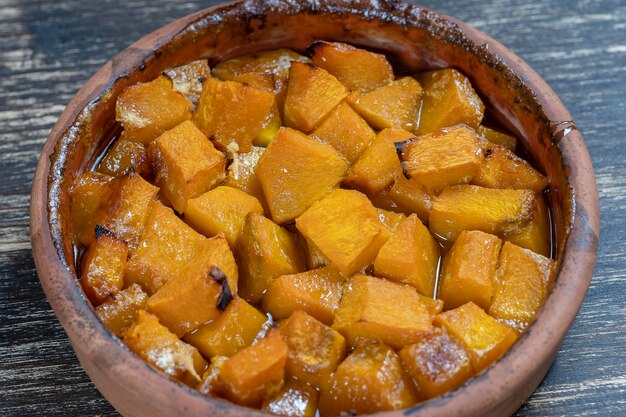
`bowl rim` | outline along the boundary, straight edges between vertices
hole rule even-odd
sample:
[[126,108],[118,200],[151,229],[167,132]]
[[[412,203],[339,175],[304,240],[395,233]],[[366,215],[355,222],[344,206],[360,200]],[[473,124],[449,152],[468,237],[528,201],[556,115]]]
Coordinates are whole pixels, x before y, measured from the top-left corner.
[[[474,28],[454,18],[420,6],[396,2],[414,13],[425,12],[440,24],[447,24],[475,46],[488,44],[488,53],[505,63],[531,92],[548,120],[553,122],[552,140],[557,145],[568,173],[568,184],[572,193],[572,209],[569,229],[555,283],[533,323],[505,355],[466,384],[441,396],[407,409],[381,413],[387,415],[425,413],[430,416],[450,415],[461,406],[463,413],[481,413],[508,384],[525,387],[520,404],[527,399],[540,381],[533,380],[528,363],[544,363],[545,371],[540,375],[542,379],[582,304],[591,280],[597,252],[599,232],[599,211],[596,184],[590,157],[580,133],[576,128],[569,113],[556,94],[533,69],[515,54],[493,39]],[[224,410],[225,401],[204,396],[182,384],[165,377],[134,354],[100,322],[84,295],[76,277],[65,262],[55,223],[59,189],[57,180],[63,176],[60,168],[66,153],[56,153],[59,147],[68,146],[63,140],[81,117],[85,116],[118,79],[139,66],[161,46],[197,22],[227,8],[244,7],[247,1],[235,1],[214,6],[185,16],[143,37],[100,68],[71,100],[52,130],[43,148],[33,182],[30,211],[31,241],[37,272],[49,302],[67,333],[79,334],[86,329],[89,339],[96,337],[129,361],[147,378],[169,386],[170,391],[183,393],[187,397],[200,397],[216,410]],[[346,7],[345,12],[350,12],[349,1],[339,2],[324,0],[304,3],[301,7]],[[389,18],[381,8],[379,1],[371,5],[373,18]],[[228,407],[246,414],[261,415],[265,413],[228,403]],[[282,1],[263,0],[254,3],[269,8]],[[149,48],[148,55],[136,52]]]

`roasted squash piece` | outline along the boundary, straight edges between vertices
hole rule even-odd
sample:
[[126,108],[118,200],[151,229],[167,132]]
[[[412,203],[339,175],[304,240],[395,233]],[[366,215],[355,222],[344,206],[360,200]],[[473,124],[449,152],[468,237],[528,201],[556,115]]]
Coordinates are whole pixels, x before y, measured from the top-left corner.
[[241,236],[241,242],[239,250],[240,282],[240,295],[247,301],[253,304],[257,304],[278,276],[302,272],[305,268],[296,237],[270,220],[256,213],[251,213],[246,216]]
[[167,199],[179,213],[183,213],[187,205],[187,200],[197,197],[224,180],[226,173],[226,159],[224,154],[216,149],[201,131],[189,120],[160,135],[154,142],[152,151],[156,175],[156,181]]
[[233,294],[237,294],[238,290],[238,267],[234,255],[230,248],[228,243],[221,233],[213,238],[207,239],[202,238],[198,243],[194,255],[185,266],[181,269],[181,273],[191,275],[197,275],[208,274],[213,266],[217,266],[226,276],[230,290]]
[[542,196],[537,196],[530,223],[518,232],[511,233],[504,237],[504,239],[516,245],[527,249],[546,257],[550,257],[551,253],[551,228],[550,217],[547,206],[546,199]]
[[454,241],[462,230],[480,230],[487,233],[496,234],[501,236],[519,231],[530,222],[536,194],[529,190],[492,189],[471,185],[460,185],[446,188],[434,202],[429,219],[429,228],[432,233],[441,238],[448,241]]
[[515,137],[497,130],[489,128],[483,125],[479,125],[476,129],[477,135],[482,148],[487,149],[494,146],[500,146],[514,152],[516,148],[517,144],[517,140]]
[[440,327],[445,327],[450,335],[460,340],[468,351],[473,368],[477,372],[481,371],[505,353],[516,340],[517,336],[515,332],[486,313],[474,303],[470,302],[462,306],[442,313],[435,317],[434,323]]
[[424,399],[429,399],[455,389],[462,384],[474,374],[469,355],[461,343],[450,337],[445,330],[436,328],[415,344],[406,346],[398,353],[404,367],[417,383]]
[[211,359],[209,368],[206,370],[202,376],[201,382],[196,386],[196,390],[205,395],[214,396],[220,395],[223,389],[219,379],[219,375],[221,367],[228,357],[222,356],[212,357]]
[[418,81],[411,77],[403,77],[377,89],[364,94],[354,93],[348,99],[360,115],[376,128],[380,130],[393,127],[400,128],[409,131],[414,131],[417,126],[421,96],[423,91]]
[[256,168],[258,161],[265,150],[265,148],[253,146],[250,152],[244,153],[240,153],[233,155],[232,163],[228,167],[228,173],[224,185],[239,189],[256,198],[269,213],[260,183],[256,174]]
[[322,121],[349,93],[347,89],[333,76],[323,69],[311,64],[296,61],[291,64],[286,98],[284,104],[284,122],[286,126],[308,133],[314,130]]
[[552,281],[554,269],[554,261],[533,252],[527,249],[521,248],[509,242],[505,242],[502,248],[495,283],[495,292],[491,306],[489,310],[489,314],[516,331],[520,333],[530,324],[544,300]]
[[472,301],[487,312],[491,304],[495,282],[495,275],[501,248],[503,243],[497,236],[478,231],[463,231],[459,235],[449,252],[443,258],[438,297],[443,300],[446,310],[453,309]]
[[396,211],[400,211],[408,215],[415,213],[423,223],[428,223],[433,203],[434,197],[430,191],[416,179],[407,179],[403,176],[398,176],[395,180],[391,188],[388,193],[387,197]]
[[70,213],[71,229],[74,241],[88,247],[94,241],[95,237],[94,231],[96,226],[96,222],[95,215],[102,204],[107,203],[113,187],[111,183],[114,178],[110,176],[95,172],[86,172],[77,179],[72,187],[70,197]]
[[116,121],[120,122],[124,129],[122,137],[126,140],[140,142],[147,145],[162,133],[191,118],[191,110],[192,103],[180,93],[173,88],[172,82],[166,76],[159,76],[155,80],[145,83],[138,83],[128,87],[120,94],[116,102]]
[[296,220],[296,226],[302,235],[316,246],[344,275],[349,276],[365,267],[371,263],[388,236],[384,227],[378,218],[378,214],[366,196],[357,191],[338,189],[332,191],[328,196],[314,204],[300,216]]
[[354,350],[339,366],[331,379],[330,388],[322,391],[319,403],[319,409],[321,417],[333,417],[343,415],[371,414],[380,411],[400,409],[416,404],[418,399],[414,384],[405,374],[401,363],[396,353],[387,346],[379,342],[360,339]]
[[346,354],[346,341],[342,335],[302,311],[296,311],[287,320],[280,324],[280,330],[288,347],[288,356],[286,366],[286,376],[295,378],[319,389],[323,389],[327,387],[330,377]]
[[464,125],[460,125],[452,127],[440,129],[413,139],[403,142],[396,143],[397,148],[405,175],[409,178],[414,179],[433,191],[442,189],[447,186],[468,183],[480,169],[483,159],[476,135],[473,130]]
[[336,188],[348,171],[349,162],[330,146],[317,141],[295,130],[287,128],[281,128],[258,162],[256,173],[271,213],[272,219],[277,223],[289,222],[299,216],[315,202],[325,197],[332,189]]
[[289,380],[277,394],[263,402],[261,410],[277,415],[295,417],[315,417],[317,409],[318,395],[317,391],[312,387],[304,383],[297,380]]
[[200,382],[200,378],[207,366],[206,362],[194,347],[185,343],[161,324],[156,316],[143,310],[139,310],[130,326],[123,335],[123,342],[134,352],[144,360],[174,378],[192,387],[196,386]]
[[407,217],[407,216],[401,213],[398,213],[378,208],[376,209],[379,218],[382,224],[392,233],[396,231],[398,227]]
[[95,231],[96,240],[88,249],[81,259],[81,272],[80,279],[81,285],[87,297],[95,307],[105,301],[119,292],[123,285],[124,271],[126,266],[128,253],[128,245],[123,241],[118,239],[109,231],[97,225]]
[[164,74],[171,79],[174,89],[182,94],[195,105],[197,105],[202,91],[202,86],[205,80],[211,76],[211,72],[207,60],[196,60],[184,65],[167,70]]
[[423,295],[430,297],[434,296],[440,253],[439,245],[416,215],[412,214],[398,226],[396,230],[381,248],[374,262],[374,274],[401,283],[408,284],[416,288]]
[[309,58],[299,54],[292,50],[288,49],[276,49],[267,51],[257,52],[223,61],[214,66],[212,72],[214,76],[222,80],[232,80],[247,73],[265,73],[277,75],[284,78],[288,76],[290,66],[292,61],[305,62],[311,62]]
[[271,397],[281,389],[284,381],[285,365],[287,360],[288,348],[280,333],[277,329],[273,329],[266,337],[255,344],[243,349],[222,364],[220,371],[219,378],[222,384],[226,398],[238,404],[251,406],[258,405],[265,399]]
[[120,177],[129,173],[132,169],[137,173],[144,176],[150,176],[151,169],[147,154],[145,147],[142,143],[118,139],[106,153],[98,165],[97,172],[115,177]]
[[364,337],[370,339],[378,339],[395,348],[400,348],[405,345],[417,342],[424,334],[432,329],[431,316],[425,303],[413,287],[394,283],[389,281],[374,277],[356,274],[350,280],[345,289],[332,327],[343,335],[351,346],[358,337]]
[[193,121],[203,133],[213,141],[219,149],[232,153],[237,152],[246,152],[250,151],[253,139],[258,135],[265,126],[267,118],[274,103],[274,95],[266,91],[257,89],[244,84],[232,81],[221,81],[215,78],[209,78],[204,82],[202,94],[197,108],[193,116]]
[[334,319],[334,315],[339,305],[346,279],[333,267],[325,267],[319,269],[311,270],[297,274],[280,276],[276,279],[263,298],[263,309],[271,314],[276,320],[286,319],[299,309],[304,311],[327,325],[331,325]]
[[225,186],[220,186],[194,199],[188,201],[188,205],[185,211],[185,220],[193,227],[206,236],[212,236],[223,233],[231,248],[237,248],[247,213],[254,213],[263,214],[263,208],[257,199],[240,190]]
[[266,316],[241,298],[236,297],[228,305],[222,314],[212,321],[202,325],[194,331],[184,336],[184,340],[194,346],[206,357],[212,358],[224,356],[229,357],[246,347],[251,345],[268,320]]
[[391,83],[394,78],[393,70],[385,56],[354,47],[345,43],[317,41],[307,47],[307,51],[311,57],[314,64],[324,69],[337,78],[347,89],[367,92]]
[[121,336],[123,331],[132,321],[137,312],[147,307],[148,296],[137,283],[132,285],[113,296],[103,303],[96,307],[96,313],[99,318],[114,335]]
[[484,106],[481,100],[474,90],[468,78],[455,69],[443,69],[424,73],[419,78],[424,90],[419,126],[417,134],[425,134],[441,128],[463,123],[473,128],[478,128],[483,118]]
[[486,150],[484,161],[472,180],[472,184],[490,188],[524,189],[528,189],[538,193],[542,192],[548,185],[547,178],[536,170],[526,161],[518,157],[511,151],[505,148],[494,146]]

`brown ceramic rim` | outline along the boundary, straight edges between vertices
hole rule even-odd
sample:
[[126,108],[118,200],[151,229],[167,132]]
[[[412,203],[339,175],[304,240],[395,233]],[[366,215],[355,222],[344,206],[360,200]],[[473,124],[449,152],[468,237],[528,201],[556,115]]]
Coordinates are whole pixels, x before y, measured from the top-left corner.
[[[596,257],[599,231],[599,211],[594,173],[585,144],[570,115],[554,92],[529,66],[502,45],[466,24],[424,8],[395,1],[381,2],[333,1],[297,2],[286,0],[264,0],[230,3],[200,11],[178,20],[141,39],[103,66],[75,96],[60,117],[44,146],[34,179],[31,200],[31,237],[36,267],[49,302],[69,336],[77,356],[98,388],[120,413],[127,416],[182,415],[263,415],[258,411],[236,406],[219,399],[209,398],[164,377],[131,352],[103,326],[86,300],[77,281],[68,230],[68,184],[86,168],[102,141],[93,128],[108,129],[112,125],[101,114],[111,115],[111,103],[124,85],[155,76],[168,66],[180,64],[195,57],[173,54],[173,49],[190,42],[197,42],[196,55],[215,60],[236,52],[209,48],[207,39],[219,40],[220,29],[236,21],[250,39],[267,29],[277,15],[295,21],[299,18],[336,20],[343,24],[336,37],[384,50],[394,47],[367,36],[367,27],[355,38],[350,37],[350,25],[358,21],[399,32],[434,38],[433,44],[421,45],[430,55],[430,60],[412,57],[408,48],[393,50],[401,60],[412,58],[414,68],[443,66],[437,44],[465,57],[461,70],[471,75],[487,101],[496,106],[505,106],[498,118],[511,128],[528,136],[528,126],[513,117],[525,111],[537,126],[534,140],[542,142],[543,155],[534,155],[551,180],[552,207],[556,208],[559,233],[557,251],[559,266],[554,286],[532,326],[499,361],[455,391],[409,409],[384,413],[380,415],[461,416],[510,416],[530,395],[544,377],[581,305],[590,282]],[[481,87],[504,82],[515,95],[515,107],[509,108]],[[236,54],[255,49],[255,42],[240,47]],[[557,163],[545,164],[550,156],[558,155]]]

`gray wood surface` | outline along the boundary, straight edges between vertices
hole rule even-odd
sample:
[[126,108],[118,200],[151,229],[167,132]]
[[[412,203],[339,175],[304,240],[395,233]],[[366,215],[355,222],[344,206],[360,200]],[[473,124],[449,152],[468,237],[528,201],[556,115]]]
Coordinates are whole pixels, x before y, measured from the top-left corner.
[[[34,170],[42,145],[60,113],[82,84],[104,63],[135,40],[173,19],[218,2],[169,0],[82,0],[0,0],[0,416],[113,416],[118,415],[92,385],[76,359],[62,329],[50,309],[38,281],[31,254],[28,225],[29,194]],[[624,166],[626,133],[626,0],[535,1],[529,0],[460,0],[424,1],[420,4],[448,13],[475,26],[511,48],[543,76],[569,108],[588,145],[596,169],[602,215],[599,259],[589,293],[576,321],[565,340],[554,365],[541,386],[519,410],[517,416],[626,416],[626,252],[625,248],[626,170]]]

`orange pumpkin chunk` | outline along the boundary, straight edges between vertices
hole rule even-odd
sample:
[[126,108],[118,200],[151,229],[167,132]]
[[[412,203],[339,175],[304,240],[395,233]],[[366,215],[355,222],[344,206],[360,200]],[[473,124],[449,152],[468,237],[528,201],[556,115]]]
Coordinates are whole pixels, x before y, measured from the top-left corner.
[[70,196],[71,229],[74,240],[85,246],[89,246],[95,240],[95,232],[96,222],[95,215],[102,204],[108,202],[110,193],[112,192],[112,186],[111,181],[115,178],[95,172],[85,172],[76,181],[72,187]]
[[506,235],[504,239],[516,245],[527,249],[546,257],[550,257],[551,253],[551,230],[550,217],[545,198],[538,196],[535,200],[535,205],[533,209],[531,222],[519,231]]
[[174,378],[190,386],[195,387],[201,379],[200,377],[208,365],[198,351],[192,346],[185,343],[161,324],[156,316],[143,310],[139,310],[131,325],[123,335],[123,342],[134,352],[144,360]]
[[473,184],[490,188],[527,189],[539,193],[547,187],[548,183],[546,177],[533,168],[529,163],[518,157],[511,151],[505,148],[496,146],[487,149],[484,161],[480,167],[472,181]]
[[285,48],[266,51],[257,52],[234,58],[218,63],[212,70],[214,76],[222,80],[232,80],[247,73],[262,73],[273,74],[282,77],[287,77],[292,61],[305,62],[310,62],[309,58],[297,53],[292,50]]
[[99,164],[97,171],[103,174],[118,177],[125,175],[133,168],[138,174],[145,175],[149,175],[151,170],[145,146],[141,143],[118,139],[107,152]]
[[209,367],[202,376],[201,382],[196,386],[196,390],[205,395],[215,396],[219,395],[223,390],[219,377],[220,369],[224,362],[228,360],[228,357],[222,356],[212,357]]
[[416,288],[421,294],[432,297],[434,293],[440,254],[440,249],[436,241],[414,213],[400,224],[395,232],[381,248],[374,262],[374,271],[376,275],[401,283],[408,284]]
[[296,226],[305,238],[313,243],[344,275],[349,276],[365,267],[371,263],[388,236],[384,227],[378,218],[377,212],[365,195],[353,190],[338,189],[333,191],[325,198],[312,205],[309,209],[296,219]]
[[335,312],[339,305],[346,279],[333,267],[325,267],[319,269],[311,270],[297,274],[280,276],[276,279],[263,298],[263,308],[278,320],[287,318],[297,310],[302,310],[319,320],[325,324],[331,325],[334,319]]
[[292,62],[289,72],[289,78],[286,97],[284,104],[284,121],[286,126],[294,128],[306,133],[313,131],[322,121],[349,93],[347,89],[333,76],[323,69],[311,64],[296,62]]
[[[187,120],[191,119],[190,109],[192,104],[189,100],[173,88],[171,80],[164,76],[159,76],[155,80],[145,83],[138,83],[127,88],[121,93],[116,102],[116,121],[120,122],[124,128],[123,139],[148,144],[162,133]],[[168,108],[167,112],[162,110]]]
[[484,111],[484,106],[481,100],[474,90],[468,78],[455,69],[443,69],[424,73],[420,78],[424,91],[419,126],[416,133],[425,134],[441,128],[463,123],[473,128],[477,128],[482,120]]
[[364,94],[355,93],[348,98],[359,114],[377,129],[381,130],[387,128],[395,127],[410,131],[414,131],[417,125],[422,88],[417,80],[411,77],[403,77],[377,89]]
[[345,413],[366,414],[403,408],[413,405],[419,401],[412,381],[405,374],[397,354],[391,349],[380,342],[361,339],[354,350],[339,366],[331,379],[330,388],[322,391],[319,404],[320,417],[332,417],[341,415]]
[[217,150],[198,128],[190,121],[186,121],[158,137],[154,143],[155,148],[153,151],[156,169],[156,182],[161,188],[163,193],[180,214],[186,210],[187,200],[197,197],[224,180],[225,174],[226,159],[223,153]]
[[364,337],[370,339],[378,339],[395,348],[400,348],[405,345],[417,342],[424,334],[432,329],[431,316],[425,303],[413,287],[398,284],[378,278],[357,274],[352,277],[346,287],[332,327],[345,337],[351,345],[359,337]]
[[553,277],[554,261],[526,249],[521,248],[509,242],[504,242],[500,256],[500,260],[496,276],[495,292],[491,306],[489,310],[489,314],[520,333],[530,324],[546,296]]
[[400,211],[408,215],[414,213],[426,224],[429,220],[432,208],[434,197],[429,190],[416,179],[408,179],[403,176],[398,176],[395,180],[387,196],[395,210]]
[[286,367],[286,376],[295,378],[318,388],[326,388],[331,375],[346,354],[346,341],[342,335],[302,311],[296,311],[292,316],[280,325],[280,330],[289,349]]
[[299,216],[315,202],[323,198],[333,189],[337,187],[349,169],[349,162],[330,146],[314,140],[307,136],[295,130],[287,128],[281,128],[276,136],[259,160],[256,172],[271,213],[272,219],[277,223],[284,223],[292,220]]
[[477,372],[481,371],[505,353],[518,337],[515,332],[486,313],[474,303],[470,302],[462,306],[442,313],[435,317],[434,323],[440,327],[445,327],[452,336],[460,340],[468,351],[473,368]]
[[277,415],[295,417],[315,417],[317,409],[318,394],[316,390],[312,387],[296,380],[289,380],[284,386],[276,395],[264,401],[261,410]]
[[393,70],[385,56],[354,47],[345,43],[317,41],[310,45],[307,50],[315,65],[324,69],[334,76],[349,89],[365,92],[384,86],[393,81],[394,77]]
[[230,290],[233,294],[237,294],[238,290],[238,267],[236,261],[227,241],[221,233],[219,235],[209,239],[202,238],[195,249],[193,258],[183,268],[181,273],[192,275],[197,275],[208,274],[213,266],[218,267],[226,276]]
[[480,124],[476,129],[477,135],[482,148],[485,149],[495,146],[500,146],[514,152],[516,148],[517,144],[517,140],[515,137],[497,130],[486,127]]
[[207,60],[197,60],[181,66],[173,68],[164,73],[172,80],[174,90],[179,92],[192,102],[194,106],[198,104],[202,90],[202,86],[205,80],[211,76],[211,72]]
[[251,406],[260,404],[264,399],[269,398],[278,392],[283,384],[288,348],[279,331],[274,328],[265,339],[240,351],[222,364],[219,377],[224,389],[225,397],[238,404]]
[[113,296],[96,308],[97,315],[111,332],[117,336],[121,336],[122,332],[131,322],[138,311],[147,307],[147,302],[148,296],[137,283],[132,285]]
[[225,311],[214,320],[201,326],[191,333],[184,336],[184,340],[194,346],[206,357],[212,358],[223,356],[229,357],[251,344],[263,328],[268,318],[241,298],[237,297],[228,305]]
[[440,285],[438,297],[443,301],[446,309],[454,309],[471,301],[487,311],[491,304],[495,277],[502,241],[496,236],[479,231],[462,231],[449,252],[444,256],[440,281]]
[[233,160],[228,169],[228,173],[224,185],[230,187],[239,189],[256,198],[265,208],[266,205],[262,189],[256,173],[256,167],[259,160],[265,149],[260,147],[253,146],[250,152],[244,153],[240,153],[233,155]]
[[429,399],[455,389],[462,384],[473,375],[473,370],[468,353],[460,343],[452,338],[443,330],[436,328],[432,332],[424,336],[418,343],[406,346],[398,353],[404,367],[417,383],[424,399]]

